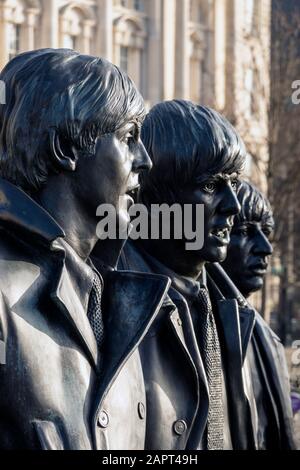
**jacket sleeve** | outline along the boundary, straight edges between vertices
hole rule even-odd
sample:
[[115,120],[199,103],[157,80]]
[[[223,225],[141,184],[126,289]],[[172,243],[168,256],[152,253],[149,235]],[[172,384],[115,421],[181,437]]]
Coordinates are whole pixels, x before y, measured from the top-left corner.
[[274,397],[280,422],[281,449],[296,449],[293,421],[292,408],[290,392],[290,382],[284,348],[281,341],[261,317],[257,314],[255,331],[257,340],[260,345],[260,349],[264,359],[264,364],[266,372]]

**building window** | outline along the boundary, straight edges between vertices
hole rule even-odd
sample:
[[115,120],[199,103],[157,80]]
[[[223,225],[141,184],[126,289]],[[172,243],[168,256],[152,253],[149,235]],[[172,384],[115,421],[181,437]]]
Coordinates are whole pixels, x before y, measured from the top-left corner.
[[190,61],[190,99],[194,102],[200,104],[200,103],[202,96],[203,77],[202,76],[203,66],[202,61],[201,61],[196,58],[191,58]]
[[72,49],[76,49],[79,45],[78,43],[82,35],[82,22],[83,18],[81,12],[74,8],[65,11],[64,15],[61,19],[62,24],[61,29],[62,34],[61,43],[62,47]]
[[133,0],[129,4],[132,10],[116,18],[114,24],[114,62],[124,71],[129,75],[139,89],[143,92],[146,78],[144,51],[145,51],[147,33],[145,17],[142,15],[133,12]]
[[142,0],[134,0],[133,2],[133,6],[135,10],[139,11],[143,11],[144,10],[144,6]]
[[202,14],[202,8],[200,3],[199,0],[191,0],[190,3],[190,21],[196,23],[200,23],[203,21]]
[[76,49],[76,41],[77,37],[75,36],[65,34],[63,38],[63,47],[69,49]]
[[254,9],[254,0],[246,0],[245,5],[245,29],[247,34],[253,33],[252,32],[253,27]]
[[260,89],[260,79],[259,72],[256,68],[253,73],[253,86],[251,96],[251,114],[257,117],[258,119],[260,109],[259,105]]
[[251,177],[253,170],[253,161],[254,161],[252,156],[249,152],[248,154],[247,152],[246,157],[244,171],[244,176],[248,178],[252,178]]
[[259,36],[261,32],[261,1],[259,0],[254,0],[253,17],[252,30],[252,32],[255,36]]
[[87,11],[78,7],[73,7],[71,3],[62,9],[60,15],[60,46],[77,50],[82,53],[90,54],[92,36],[93,32],[94,20],[90,11]]
[[128,72],[128,47],[120,46],[120,67],[124,72]]
[[245,30],[247,34],[251,34],[256,36],[260,34],[261,24],[261,0],[246,0],[245,7]]
[[12,23],[8,23],[7,33],[8,35],[8,48],[9,60],[10,60],[17,55],[20,51],[20,30],[21,26],[18,24]]
[[253,108],[253,83],[254,79],[253,74],[253,69],[249,68],[245,70],[245,77],[244,81],[245,91],[244,103],[245,107],[245,117],[250,118]]

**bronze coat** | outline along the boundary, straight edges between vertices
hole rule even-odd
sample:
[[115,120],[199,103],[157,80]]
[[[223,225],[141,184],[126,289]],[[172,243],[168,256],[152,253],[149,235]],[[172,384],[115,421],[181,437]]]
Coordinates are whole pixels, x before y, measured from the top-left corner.
[[86,315],[88,300],[92,282],[92,268],[78,258],[62,239],[64,235],[61,229],[47,213],[23,192],[3,179],[0,184],[0,425],[0,449],[144,449],[146,410],[144,382],[139,354],[137,348],[157,314],[168,285],[168,280],[160,276],[111,272],[105,280],[103,311],[106,337],[103,351],[99,357],[94,335]]
[[256,416],[252,406],[251,410],[252,422],[255,421],[256,445],[259,449],[276,449],[287,450],[296,449],[294,434],[290,392],[290,384],[284,348],[281,341],[261,316],[243,297],[222,267],[217,263],[208,266],[208,282],[215,298],[221,298],[234,299],[237,303],[240,314],[241,323],[248,322],[252,323],[249,348],[245,358],[252,376],[260,381],[260,388],[254,387],[254,400],[258,403],[262,398],[264,411]]
[[[144,340],[139,347],[146,381],[148,416],[146,434],[146,448],[155,450],[176,449],[199,449],[206,425],[209,400],[207,382],[202,360],[200,355],[188,306],[183,296],[171,287],[168,292],[160,312]],[[252,393],[251,382],[247,372],[248,364],[243,364],[254,324],[254,312],[240,313],[236,300],[221,297],[215,301],[216,319],[221,340],[222,354],[225,359],[225,372],[228,379],[227,397],[229,404],[231,425],[230,430],[233,449],[252,449],[256,447],[254,427],[251,416],[254,398]],[[134,243],[126,242],[118,268],[144,272],[155,272],[142,252]],[[186,423],[186,430],[179,436],[175,431],[175,423],[182,420]]]

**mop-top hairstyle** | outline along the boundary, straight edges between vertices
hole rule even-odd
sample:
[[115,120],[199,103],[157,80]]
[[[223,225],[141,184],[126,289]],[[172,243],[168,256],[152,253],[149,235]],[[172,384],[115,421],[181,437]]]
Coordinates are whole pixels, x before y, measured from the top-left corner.
[[257,222],[261,222],[274,228],[274,221],[272,209],[269,202],[265,196],[253,185],[245,181],[241,181],[238,188],[237,197],[239,202],[241,206],[241,210],[239,214],[235,217],[234,222],[235,227],[244,223],[253,221]]
[[0,176],[28,191],[37,191],[46,183],[49,172],[53,171],[53,166],[49,142],[49,131],[55,129],[64,143],[77,146],[78,150],[84,154],[93,154],[97,138],[116,131],[129,121],[142,123],[145,115],[145,111],[143,99],[130,78],[117,67],[104,59],[86,55],[67,49],[43,49],[22,54],[9,62],[0,75],[0,79],[6,84],[6,105],[0,107]]
[[229,174],[236,172],[240,174],[244,167],[246,153],[244,144],[233,126],[222,116],[212,109],[194,104],[188,101],[174,100],[160,103],[153,107],[147,115],[142,128],[142,139],[146,149],[153,163],[153,167],[150,172],[141,176],[140,200],[146,204],[167,202],[166,203],[176,202],[176,195],[182,188],[196,184],[207,176],[220,173]]

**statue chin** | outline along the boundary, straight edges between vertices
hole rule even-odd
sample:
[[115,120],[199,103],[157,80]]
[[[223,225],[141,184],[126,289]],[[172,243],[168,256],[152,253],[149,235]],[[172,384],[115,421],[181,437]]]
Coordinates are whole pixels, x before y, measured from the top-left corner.
[[248,282],[245,282],[240,285],[240,289],[243,294],[247,296],[247,297],[253,293],[258,291],[262,288],[263,284],[263,277],[259,276],[255,275],[257,276],[253,276],[246,281]]
[[211,247],[209,251],[208,249],[206,253],[205,259],[207,262],[216,263],[216,262],[221,263],[226,259],[227,253],[227,246],[222,246],[224,247],[217,246],[219,247]]

